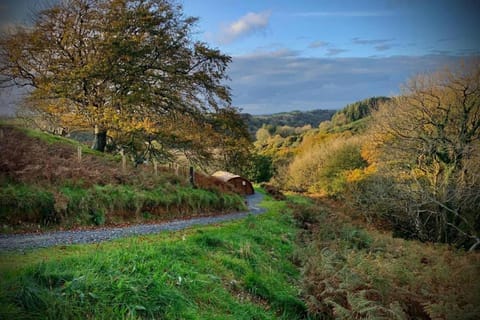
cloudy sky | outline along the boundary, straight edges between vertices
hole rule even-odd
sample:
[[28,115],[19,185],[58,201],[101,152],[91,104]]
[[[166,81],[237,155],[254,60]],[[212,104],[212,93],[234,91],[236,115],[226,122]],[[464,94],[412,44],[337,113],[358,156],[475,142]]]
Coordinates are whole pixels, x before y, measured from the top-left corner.
[[[195,31],[195,37],[232,56],[233,60],[229,70],[234,105],[249,113],[262,114],[291,110],[338,109],[349,103],[375,95],[394,95],[399,93],[401,84],[414,74],[428,72],[469,57],[480,55],[480,1],[474,0],[261,0],[182,0],[185,14],[199,17],[199,22]],[[26,11],[40,7],[37,0],[0,0],[0,22],[5,23],[24,19]]]

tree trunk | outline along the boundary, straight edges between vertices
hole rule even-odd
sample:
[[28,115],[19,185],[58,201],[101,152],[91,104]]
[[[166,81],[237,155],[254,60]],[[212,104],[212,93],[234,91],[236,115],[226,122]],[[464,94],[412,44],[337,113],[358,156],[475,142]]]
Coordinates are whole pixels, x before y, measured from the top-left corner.
[[93,143],[91,148],[94,150],[101,151],[99,152],[104,152],[105,150],[107,139],[107,131],[105,130],[101,130],[96,124],[95,129],[95,134]]

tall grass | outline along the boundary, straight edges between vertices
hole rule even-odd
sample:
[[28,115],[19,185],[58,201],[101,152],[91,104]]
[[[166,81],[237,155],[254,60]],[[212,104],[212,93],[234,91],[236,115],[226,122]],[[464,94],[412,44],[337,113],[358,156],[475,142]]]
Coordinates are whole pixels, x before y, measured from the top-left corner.
[[54,199],[53,194],[40,188],[24,185],[3,184],[0,188],[0,222],[4,224],[18,224],[22,222],[51,223],[54,219]]
[[0,318],[11,319],[181,319],[304,319],[306,307],[299,297],[299,291],[296,285],[299,273],[289,259],[293,254],[296,229],[291,216],[284,203],[266,202],[268,213],[260,216],[251,216],[242,221],[211,227],[199,227],[183,231],[131,238],[98,244],[36,250],[26,254],[9,254],[0,257]]
[[0,221],[9,225],[24,223],[48,225],[59,224],[63,226],[115,223],[142,219],[147,215],[150,219],[161,220],[186,217],[188,216],[236,210],[245,210],[244,201],[240,196],[201,189],[197,189],[187,186],[166,184],[148,189],[139,186],[125,185],[94,185],[88,188],[73,184],[61,186],[57,188],[53,186],[47,189],[22,184],[4,183],[0,191]]

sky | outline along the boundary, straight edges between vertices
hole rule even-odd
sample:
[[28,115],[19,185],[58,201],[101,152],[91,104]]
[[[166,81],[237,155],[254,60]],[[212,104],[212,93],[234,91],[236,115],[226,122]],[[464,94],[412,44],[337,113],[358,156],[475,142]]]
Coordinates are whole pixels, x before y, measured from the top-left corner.
[[[228,72],[230,80],[226,83],[232,88],[233,105],[250,114],[266,114],[293,110],[338,109],[349,103],[373,96],[390,96],[399,94],[401,86],[414,75],[433,71],[480,54],[480,0],[235,0],[180,0],[186,15],[199,17],[193,37],[231,56],[232,60]],[[0,0],[0,23],[5,24],[24,20],[28,12],[39,8],[41,4],[35,0]],[[8,99],[8,94],[2,93],[2,100]]]

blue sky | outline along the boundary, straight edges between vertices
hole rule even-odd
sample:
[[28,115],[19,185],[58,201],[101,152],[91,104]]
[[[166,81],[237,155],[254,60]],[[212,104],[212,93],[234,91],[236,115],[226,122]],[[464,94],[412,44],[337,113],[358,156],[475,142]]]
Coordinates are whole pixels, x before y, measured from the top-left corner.
[[333,1],[311,0],[271,0],[257,1],[183,0],[186,14],[200,17],[196,36],[232,56],[233,60],[230,70],[231,84],[234,104],[247,112],[257,114],[293,110],[303,110],[319,108],[340,108],[354,101],[376,95],[394,95],[400,93],[400,86],[410,77],[418,73],[428,72],[456,62],[460,59],[479,54],[480,1],[468,0],[337,0]]
[[[474,0],[250,0],[181,0],[186,15],[199,17],[194,37],[234,57],[229,72],[234,105],[249,113],[262,114],[293,110],[338,109],[349,103],[375,95],[394,95],[400,93],[400,86],[410,77],[418,73],[428,72],[473,56],[480,56],[480,1]],[[30,0],[0,0],[0,18],[4,23],[23,19],[29,8],[39,6],[38,1]]]
[[[300,56],[313,57],[362,57],[404,55],[445,54],[467,54],[478,50],[478,37],[480,6],[479,1],[467,0],[377,0],[293,1],[277,0],[251,1],[183,0],[184,8],[187,14],[200,17],[199,28],[199,38],[219,47],[232,56],[251,54],[255,52],[282,50],[287,49]],[[243,28],[232,29],[235,24],[243,23]]]

